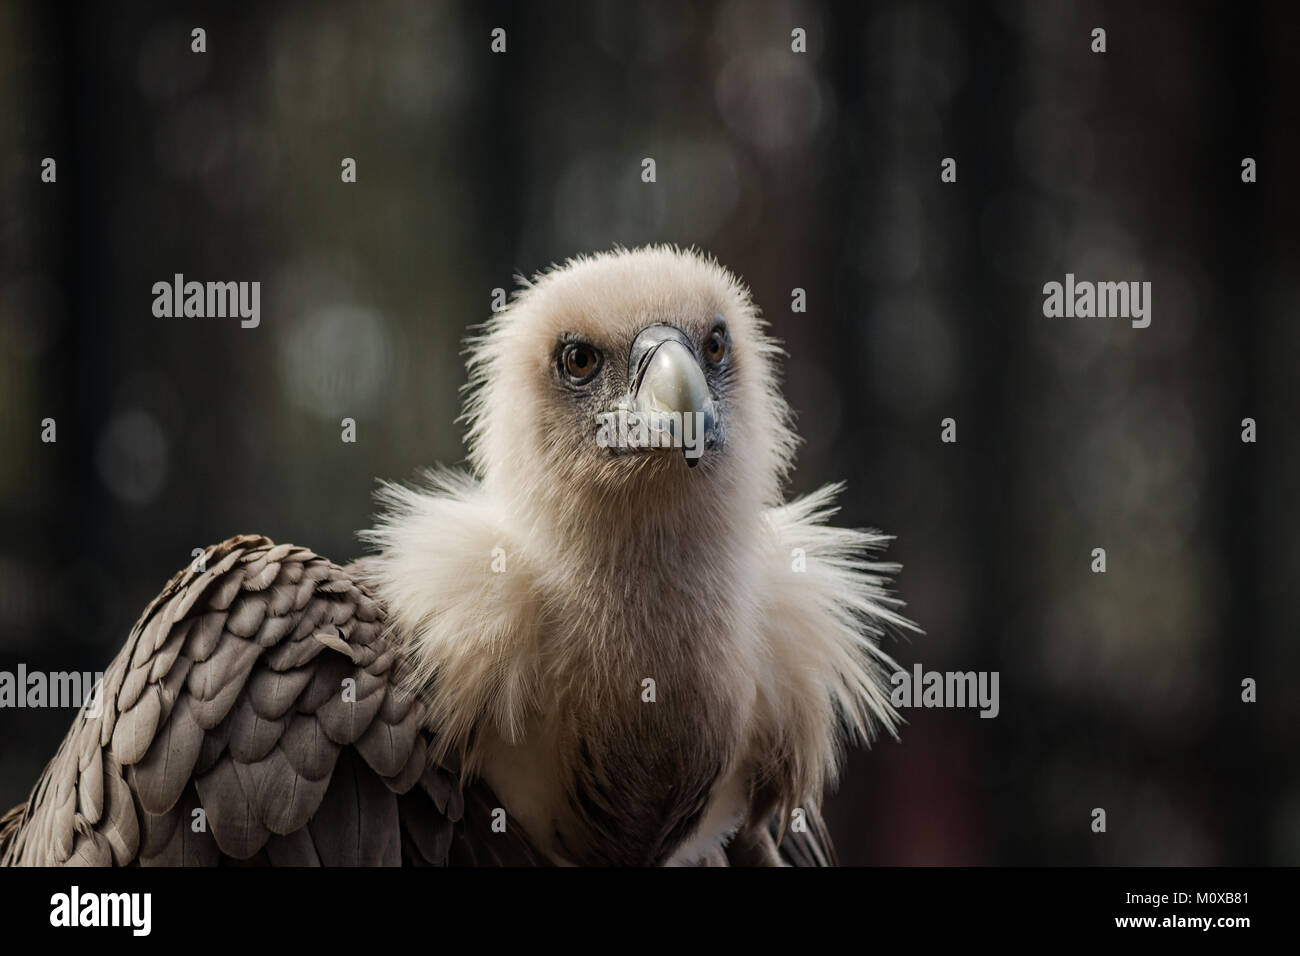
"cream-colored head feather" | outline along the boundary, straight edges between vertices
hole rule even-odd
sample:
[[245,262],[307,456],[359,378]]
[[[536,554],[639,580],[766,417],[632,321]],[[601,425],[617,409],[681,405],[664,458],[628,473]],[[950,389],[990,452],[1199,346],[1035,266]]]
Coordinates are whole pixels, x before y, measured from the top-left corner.
[[[528,282],[507,309],[490,319],[471,340],[466,412],[471,462],[489,490],[544,513],[554,509],[553,487],[584,489],[583,500],[604,509],[607,494],[620,501],[653,489],[676,488],[696,499],[746,493],[745,505],[776,504],[796,446],[774,359],[781,351],[769,338],[745,287],[716,261],[688,251],[660,246],[573,258]],[[639,331],[651,325],[664,324],[680,327],[693,342],[702,343],[720,318],[730,335],[724,414],[728,446],[726,455],[704,457],[712,481],[707,484],[681,466],[680,455],[612,456],[596,445],[594,412],[611,409],[626,389],[628,352]],[[557,385],[556,344],[566,337],[589,341],[604,357],[598,379],[588,386],[590,401],[571,401]]]

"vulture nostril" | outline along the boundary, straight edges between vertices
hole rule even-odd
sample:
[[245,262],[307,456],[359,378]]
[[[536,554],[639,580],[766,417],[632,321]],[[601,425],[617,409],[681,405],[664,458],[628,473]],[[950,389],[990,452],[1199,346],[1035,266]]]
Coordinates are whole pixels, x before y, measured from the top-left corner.
[[638,363],[634,374],[630,392],[635,395],[639,392],[645,373],[649,366],[654,355],[658,350],[662,346],[663,342],[658,342],[643,353]]

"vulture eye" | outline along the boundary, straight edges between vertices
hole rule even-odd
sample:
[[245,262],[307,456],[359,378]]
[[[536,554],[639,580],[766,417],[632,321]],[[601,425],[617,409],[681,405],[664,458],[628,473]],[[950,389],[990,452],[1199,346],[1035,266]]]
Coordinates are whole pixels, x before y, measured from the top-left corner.
[[719,326],[714,329],[704,343],[704,353],[707,360],[714,365],[720,364],[727,355],[727,335],[724,327]]
[[560,359],[561,370],[571,383],[576,385],[585,384],[594,377],[601,364],[601,353],[593,347],[584,343],[570,343],[563,349]]

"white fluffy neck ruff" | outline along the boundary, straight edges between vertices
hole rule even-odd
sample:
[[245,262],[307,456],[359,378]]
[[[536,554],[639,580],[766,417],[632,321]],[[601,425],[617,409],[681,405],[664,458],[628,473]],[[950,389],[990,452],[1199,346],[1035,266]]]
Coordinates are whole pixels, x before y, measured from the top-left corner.
[[[540,706],[567,691],[570,704],[598,700],[626,678],[630,668],[655,669],[662,681],[690,668],[718,674],[737,667],[747,649],[726,642],[731,633],[756,633],[752,559],[764,528],[758,488],[743,481],[721,483],[731,494],[703,494],[669,480],[654,482],[653,506],[642,492],[606,489],[598,496],[533,489],[524,494],[479,482],[469,475],[433,471],[424,490],[387,485],[380,494],[386,510],[377,527],[364,535],[381,552],[368,562],[367,574],[404,647],[410,682],[429,692],[430,718],[442,750],[458,751],[470,771],[476,763],[472,744],[488,735],[518,745]],[[685,477],[709,487],[702,465]],[[709,627],[725,617],[746,628]]]

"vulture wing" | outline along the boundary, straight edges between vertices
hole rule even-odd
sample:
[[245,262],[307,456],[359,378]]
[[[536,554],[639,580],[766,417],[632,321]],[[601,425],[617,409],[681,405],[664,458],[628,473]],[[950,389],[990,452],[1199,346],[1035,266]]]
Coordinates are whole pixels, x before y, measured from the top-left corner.
[[[303,548],[276,544],[261,536],[239,536],[208,549],[202,567],[178,573],[148,606],[36,785],[27,804],[0,817],[0,865],[545,865],[512,822],[501,832],[491,824],[498,801],[481,781],[464,788],[454,771],[431,763],[421,700],[402,691],[395,678],[398,656],[386,632],[383,610],[348,571]],[[834,853],[818,816],[808,831],[780,836],[774,826],[758,840],[711,855],[705,865],[832,865]]]
[[204,571],[189,569],[175,576],[145,611],[25,804],[0,820],[0,863],[8,865],[211,865],[236,863],[273,865],[528,864],[539,862],[513,825],[496,834],[490,825],[495,800],[482,784],[463,791],[454,773],[429,763],[420,701],[400,691],[393,677],[398,658],[385,632],[383,611],[347,571],[305,549],[242,535],[207,550]]

